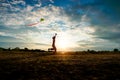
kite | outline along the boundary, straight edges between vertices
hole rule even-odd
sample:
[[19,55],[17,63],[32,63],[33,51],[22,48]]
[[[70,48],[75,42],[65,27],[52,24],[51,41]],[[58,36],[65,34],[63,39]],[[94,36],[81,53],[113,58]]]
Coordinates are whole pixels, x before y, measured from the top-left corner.
[[43,19],[45,18],[41,18],[40,21],[40,22],[33,23],[31,24],[26,25],[28,26],[32,26],[37,24],[45,20]]
[[43,19],[45,18],[42,18],[41,17],[40,22],[45,20]]

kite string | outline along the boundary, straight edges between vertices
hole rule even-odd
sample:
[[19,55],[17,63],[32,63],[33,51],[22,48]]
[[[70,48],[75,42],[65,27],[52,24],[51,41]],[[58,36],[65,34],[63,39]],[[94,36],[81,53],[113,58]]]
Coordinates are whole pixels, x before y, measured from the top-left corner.
[[26,25],[28,26],[32,26],[37,24],[41,22],[42,21],[44,21],[43,17],[42,19],[41,17],[40,22],[33,23],[31,24]]

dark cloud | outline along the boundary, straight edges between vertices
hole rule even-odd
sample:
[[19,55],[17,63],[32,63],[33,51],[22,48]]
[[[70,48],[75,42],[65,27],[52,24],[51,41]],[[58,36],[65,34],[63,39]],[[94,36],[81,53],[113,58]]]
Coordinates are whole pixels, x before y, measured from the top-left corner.
[[93,28],[97,29],[95,30],[97,31],[92,34],[96,36],[96,38],[112,41],[110,42],[115,42],[120,43],[120,31],[119,33],[120,29],[120,28],[116,26],[105,26],[103,27],[97,26]]
[[76,0],[71,0],[73,1],[72,4],[68,5],[69,6],[64,6],[65,11],[67,15],[71,18],[71,20],[77,21],[79,22],[82,16],[85,15],[91,19],[91,24],[95,25],[99,25],[103,26],[108,25],[118,24],[120,21],[120,14],[119,16],[120,12],[120,8],[119,10],[120,6],[120,1],[108,0],[77,0],[77,3]]
[[[0,25],[0,30],[1,32],[5,32],[9,34],[9,33],[13,34],[17,34],[15,35],[19,34],[23,34],[27,32],[28,31],[39,32],[40,34],[40,30],[35,27],[30,27],[20,26],[22,27],[18,26],[20,28],[10,28],[14,26],[9,26],[7,27],[3,25]],[[16,27],[17,27],[17,26],[16,25]]]
[[77,0],[77,3],[76,0],[73,0],[72,4],[68,4],[70,5],[64,7],[66,14],[72,18],[72,20],[79,21],[80,21],[80,20],[83,15],[87,15],[91,13],[89,12],[93,12],[91,11],[93,8],[97,8],[97,5],[98,7],[101,3],[97,0],[96,1],[94,0]]
[[75,2],[76,0],[71,0],[74,1],[73,4],[74,5],[71,5],[65,8],[66,13],[71,19],[71,20],[75,21],[80,22],[81,19],[83,15],[86,15],[90,20],[90,22],[89,22],[94,29],[95,27],[96,32],[92,34],[96,36],[96,38],[103,39],[115,42],[120,42],[120,35],[119,37],[120,33],[120,28],[118,26],[120,22],[120,8],[119,10],[120,6],[120,1],[108,0],[77,0],[78,2]]
[[0,34],[0,42],[12,42],[15,41],[20,42],[23,41],[14,37],[8,36],[1,36]]
[[116,0],[103,0],[104,4],[109,7],[113,10],[117,12],[119,15],[120,12],[120,8],[119,10],[120,6],[120,0],[114,1]]
[[33,44],[39,45],[50,46],[52,46],[50,44],[46,44],[40,43],[35,43]]

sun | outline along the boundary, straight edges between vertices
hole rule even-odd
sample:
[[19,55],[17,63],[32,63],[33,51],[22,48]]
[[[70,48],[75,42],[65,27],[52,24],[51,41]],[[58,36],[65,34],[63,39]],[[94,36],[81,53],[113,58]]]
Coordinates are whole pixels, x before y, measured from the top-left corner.
[[59,43],[57,44],[59,49],[65,50],[69,48],[69,46],[70,42],[65,39],[61,39],[57,42]]
[[68,35],[66,34],[62,34],[58,36],[57,39],[57,44],[56,42],[57,48],[61,51],[68,51],[72,43],[72,42]]

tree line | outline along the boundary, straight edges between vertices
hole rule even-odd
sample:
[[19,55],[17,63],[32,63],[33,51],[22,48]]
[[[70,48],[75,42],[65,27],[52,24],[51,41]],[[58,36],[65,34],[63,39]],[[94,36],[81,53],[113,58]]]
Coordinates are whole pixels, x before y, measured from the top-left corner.
[[30,49],[25,47],[24,49],[18,48],[20,47],[10,48],[6,48],[8,49],[0,47],[0,51],[32,51],[36,52],[34,51],[39,52],[45,52],[45,50],[39,49]]
[[[8,49],[0,47],[0,51],[27,51],[40,52],[47,52],[45,50],[39,49],[32,49],[26,48],[26,47],[22,49],[18,47],[12,48],[6,48]],[[89,49],[85,51],[78,51],[76,52],[81,52],[94,53],[100,53],[113,52],[119,52],[120,54],[120,50],[116,48],[115,48],[111,51],[107,51],[109,50],[104,51],[100,51],[92,50]]]

